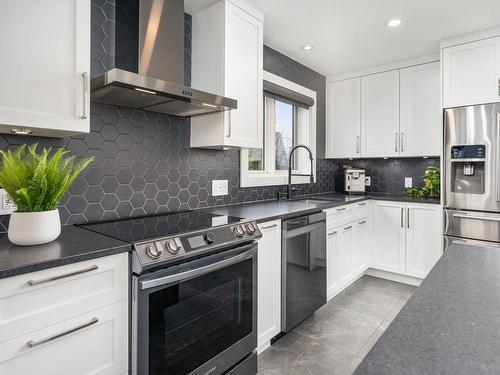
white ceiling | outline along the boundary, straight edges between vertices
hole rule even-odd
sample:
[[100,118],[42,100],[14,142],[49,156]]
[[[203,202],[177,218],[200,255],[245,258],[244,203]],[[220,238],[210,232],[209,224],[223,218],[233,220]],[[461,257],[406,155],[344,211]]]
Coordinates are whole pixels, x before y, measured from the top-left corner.
[[[246,0],[264,13],[265,18],[264,35],[265,44],[325,75],[343,73],[383,64],[427,55],[439,52],[439,41],[444,38],[480,30],[500,25],[500,0]],[[218,0],[186,0],[186,12],[192,13],[204,8]],[[385,23],[392,18],[400,18],[403,22],[401,26],[390,30]],[[314,45],[314,50],[307,52],[302,50],[302,46],[307,44]]]

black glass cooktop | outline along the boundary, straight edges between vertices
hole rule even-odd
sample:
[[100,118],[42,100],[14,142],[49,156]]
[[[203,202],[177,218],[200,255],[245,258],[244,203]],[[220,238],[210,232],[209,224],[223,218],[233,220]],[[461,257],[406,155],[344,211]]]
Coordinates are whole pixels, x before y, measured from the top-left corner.
[[169,236],[180,235],[200,230],[209,229],[213,227],[240,222],[243,219],[236,217],[213,214],[201,211],[187,211],[176,213],[154,216],[127,219],[91,224],[82,225],[80,227],[124,241],[132,243]]

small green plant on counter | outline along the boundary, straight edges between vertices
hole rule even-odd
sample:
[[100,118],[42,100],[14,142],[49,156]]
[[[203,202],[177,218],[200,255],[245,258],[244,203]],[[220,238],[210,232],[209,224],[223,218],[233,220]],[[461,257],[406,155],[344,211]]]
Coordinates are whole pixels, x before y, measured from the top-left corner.
[[95,158],[86,158],[75,164],[75,156],[66,156],[69,152],[61,148],[57,150],[51,155],[51,148],[44,148],[41,153],[37,153],[37,143],[28,147],[22,145],[14,151],[0,151],[2,158],[0,169],[0,185],[4,188],[16,205],[18,212],[38,212],[54,210],[65,193],[70,187],[80,173],[92,162]]
[[424,174],[424,187],[420,188],[416,187],[408,188],[403,191],[404,195],[414,198],[418,198],[421,199],[434,196],[439,196],[440,192],[440,169],[436,167],[429,167]]

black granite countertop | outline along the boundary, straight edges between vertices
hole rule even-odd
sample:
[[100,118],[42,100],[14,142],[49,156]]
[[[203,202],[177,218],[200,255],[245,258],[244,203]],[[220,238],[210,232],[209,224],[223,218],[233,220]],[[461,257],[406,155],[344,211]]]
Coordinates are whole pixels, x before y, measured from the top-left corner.
[[301,197],[291,201],[284,200],[280,201],[276,200],[270,201],[256,202],[211,208],[206,210],[212,213],[233,216],[255,220],[258,222],[263,222],[278,219],[286,219],[322,210],[341,206],[369,199],[380,200],[408,202],[420,203],[439,204],[440,198],[417,199],[395,194],[381,194],[369,193],[361,195],[348,195],[336,192],[326,193]]
[[478,374],[500,374],[500,250],[496,248],[480,247],[465,245],[451,245],[443,256],[357,369],[355,374],[385,375],[390,374],[406,375],[437,374],[445,375]]
[[132,246],[124,242],[86,230],[75,226],[70,225],[68,226],[63,226],[61,234],[58,239],[48,244],[33,246],[17,246],[10,243],[6,233],[0,234],[0,279],[13,276],[91,259],[130,251]]

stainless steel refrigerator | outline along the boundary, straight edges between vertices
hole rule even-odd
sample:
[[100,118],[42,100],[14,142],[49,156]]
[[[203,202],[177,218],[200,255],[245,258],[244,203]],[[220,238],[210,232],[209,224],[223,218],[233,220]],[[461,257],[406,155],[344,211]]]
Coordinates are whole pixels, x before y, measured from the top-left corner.
[[444,226],[445,248],[452,243],[465,243],[500,247],[500,103],[445,109],[444,144],[444,193],[445,221]]

